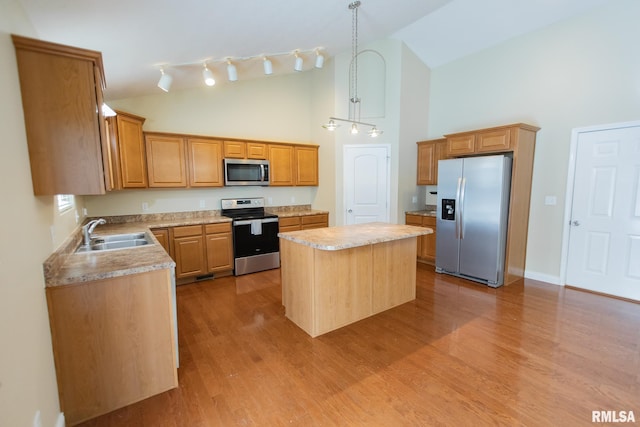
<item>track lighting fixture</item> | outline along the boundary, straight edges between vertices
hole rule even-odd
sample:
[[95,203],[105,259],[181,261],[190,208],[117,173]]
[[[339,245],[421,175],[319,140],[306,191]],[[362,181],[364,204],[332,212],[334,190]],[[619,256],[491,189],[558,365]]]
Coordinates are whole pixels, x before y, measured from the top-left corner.
[[320,52],[319,50],[316,50],[316,56],[315,63],[315,67],[319,69],[323,68],[324,61],[324,57]]
[[215,85],[215,81],[214,76],[212,71],[208,69],[206,62],[204,65],[203,74],[204,81],[207,86],[213,86]]
[[267,75],[271,75],[273,72],[272,63],[270,59],[269,59],[265,56],[263,59],[263,64],[264,74]]
[[227,68],[228,80],[232,82],[234,82],[238,79],[236,66],[229,60],[227,60]]
[[[355,0],[347,6],[352,12],[352,55],[349,70],[349,77],[350,83],[348,103],[349,101],[349,115],[347,119],[331,117],[327,124],[321,126],[330,131],[334,131],[337,126],[334,121],[341,121],[351,123],[351,134],[355,134],[359,133],[358,125],[370,126],[372,129],[367,132],[370,137],[377,137],[384,132],[376,128],[376,124],[365,123],[360,121],[360,112],[361,100],[358,96],[358,55],[363,52],[358,52],[358,8],[362,2]],[[321,68],[323,60],[318,50],[316,50],[316,67]]]
[[303,67],[303,58],[300,56],[299,55],[297,51],[295,53],[295,57],[294,70],[299,72],[302,71]]
[[163,69],[163,68],[160,69],[161,73],[161,76],[159,81],[158,82],[157,86],[164,91],[167,92],[169,91],[172,83],[172,79],[171,75],[165,73]]

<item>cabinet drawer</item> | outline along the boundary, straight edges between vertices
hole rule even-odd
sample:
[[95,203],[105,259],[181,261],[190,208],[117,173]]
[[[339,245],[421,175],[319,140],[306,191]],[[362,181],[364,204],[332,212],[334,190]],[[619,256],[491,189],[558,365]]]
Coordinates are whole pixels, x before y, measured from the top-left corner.
[[282,227],[290,227],[299,226],[300,224],[300,217],[296,216],[294,217],[283,217],[279,218],[279,227],[282,232]]
[[410,214],[406,214],[405,221],[406,224],[408,225],[421,226],[422,224],[422,218],[424,218],[420,215]]
[[225,223],[227,222],[223,223],[205,224],[205,232],[206,234],[227,233],[231,232],[231,223]]
[[430,216],[424,216],[422,219],[422,225],[426,227],[433,228],[436,226],[436,217]]
[[173,228],[173,234],[176,238],[180,237],[195,236],[202,234],[202,225],[194,225],[192,226],[182,226]]
[[475,149],[475,134],[467,135],[447,138],[447,155],[450,157],[458,155],[466,154],[470,154],[474,153]]
[[510,150],[510,129],[500,129],[495,131],[482,133],[477,134],[476,151],[479,152],[492,152]]
[[316,215],[310,215],[302,216],[301,219],[301,224],[304,225],[313,225],[326,224],[328,221],[328,215],[326,214],[318,214]]

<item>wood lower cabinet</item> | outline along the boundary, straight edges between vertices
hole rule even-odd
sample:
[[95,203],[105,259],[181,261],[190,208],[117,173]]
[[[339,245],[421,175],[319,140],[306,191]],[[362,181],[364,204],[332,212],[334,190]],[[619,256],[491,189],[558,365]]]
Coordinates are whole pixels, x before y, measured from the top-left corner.
[[406,214],[405,221],[406,225],[411,225],[429,228],[433,230],[432,234],[420,236],[417,240],[417,257],[418,261],[425,262],[431,264],[435,264],[436,252],[436,218],[432,216],[428,216],[413,214]]
[[162,228],[160,229],[153,229],[151,230],[153,234],[158,241],[168,254],[173,258],[173,256],[170,243],[169,232],[168,228]]
[[116,111],[116,116],[107,118],[107,130],[109,145],[109,180],[112,184],[112,189],[146,188],[148,185],[145,143],[142,128],[145,119],[126,112]]
[[418,142],[417,184],[418,185],[437,185],[438,167],[438,161],[447,157],[446,156],[447,140],[443,138],[440,139]]
[[61,411],[65,414],[67,425],[73,425],[134,403],[178,386],[175,326],[173,314],[174,304],[170,269],[154,271],[63,286],[47,287],[46,291]]
[[105,122],[102,113],[104,74],[101,52],[93,51],[12,35],[18,68],[31,171],[33,195],[49,195],[64,194],[87,195],[104,194],[112,184],[104,181],[108,176],[108,145]]
[[224,185],[224,174],[222,166],[222,142],[214,139],[200,138],[187,138],[187,156],[189,168],[189,187],[220,187]]
[[322,213],[320,214],[287,216],[279,218],[279,232],[285,232],[303,230],[317,228],[328,227],[328,213]]
[[147,159],[147,164],[149,187],[172,188],[187,187],[186,150],[185,138],[179,136],[151,133],[146,133],[145,136]]
[[171,244],[171,250],[170,254],[176,263],[176,278],[179,279],[179,284],[189,283],[200,276],[210,276],[212,272],[221,275],[227,275],[222,273],[232,273],[234,265],[231,222],[222,222],[202,225],[196,225],[173,227],[168,230]]
[[187,226],[173,227],[171,231],[174,255],[174,259],[176,263],[176,278],[179,279],[187,277],[203,275],[207,273],[204,238],[202,225],[196,225],[192,226]]
[[207,264],[207,271],[212,273],[217,272],[233,270],[234,266],[233,249],[233,241],[232,236],[231,223],[221,223],[217,224],[209,224],[205,225],[205,233]]

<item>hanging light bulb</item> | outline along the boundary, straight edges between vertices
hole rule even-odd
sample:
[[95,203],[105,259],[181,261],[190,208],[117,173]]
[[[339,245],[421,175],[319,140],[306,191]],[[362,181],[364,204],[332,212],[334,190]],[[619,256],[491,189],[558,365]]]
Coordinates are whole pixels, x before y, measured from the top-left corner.
[[374,138],[378,136],[384,132],[380,130],[378,130],[375,126],[369,131],[368,130],[369,137],[370,135],[373,139]]
[[206,63],[204,64],[203,75],[204,81],[207,86],[213,86],[215,85],[215,81],[214,76],[211,70],[209,70]]
[[359,132],[358,128],[356,123],[352,123],[351,128],[351,134],[358,134]]
[[269,59],[265,56],[263,59],[263,64],[264,74],[267,75],[271,75],[273,72],[272,63],[270,59]]
[[334,131],[340,125],[337,125],[333,119],[330,119],[328,123],[321,126],[324,128],[330,131]]

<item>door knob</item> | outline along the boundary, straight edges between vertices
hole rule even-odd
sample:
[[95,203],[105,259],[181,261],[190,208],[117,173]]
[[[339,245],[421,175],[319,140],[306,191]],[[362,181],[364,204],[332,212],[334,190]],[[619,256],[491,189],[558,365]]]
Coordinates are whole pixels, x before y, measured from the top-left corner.
[[575,226],[579,226],[580,225],[579,221],[575,220],[571,222],[571,225]]
[[351,213],[353,212],[352,209],[347,209],[349,210],[346,212]]

